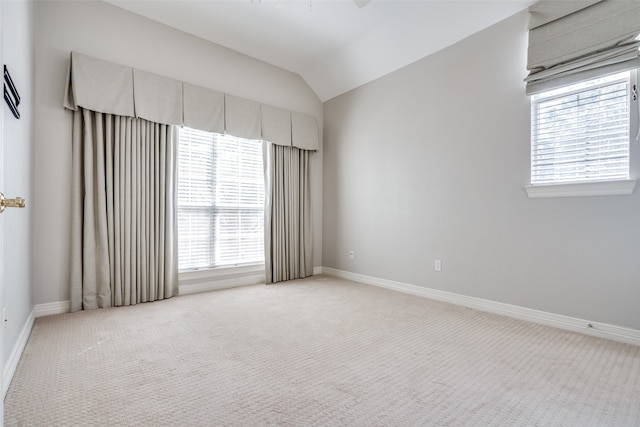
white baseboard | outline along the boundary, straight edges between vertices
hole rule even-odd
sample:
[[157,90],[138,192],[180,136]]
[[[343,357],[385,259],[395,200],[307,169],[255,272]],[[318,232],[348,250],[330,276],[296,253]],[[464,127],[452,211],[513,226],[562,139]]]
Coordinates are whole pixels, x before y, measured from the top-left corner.
[[230,288],[250,285],[261,284],[265,282],[264,274],[255,275],[219,280],[213,280],[195,284],[179,284],[179,295],[184,295],[196,293]]
[[[197,283],[185,283],[179,284],[178,295],[184,295],[202,292],[225,289],[242,286],[261,284],[265,282],[264,272],[247,276],[222,279],[213,279]],[[36,318],[56,314],[68,313],[70,309],[70,300],[50,303],[38,304],[34,308]],[[314,267],[313,271],[313,275],[322,274],[322,267]]]
[[376,286],[458,305],[528,321],[594,336],[640,346],[640,330],[633,329],[566,316],[542,311],[454,293],[378,278],[326,267],[322,267],[322,272],[325,274],[365,284]]
[[51,315],[57,314],[68,313],[70,310],[70,301],[62,301],[50,303],[38,304],[34,307],[35,318]]
[[3,374],[3,399],[5,397],[22,354],[29,338],[35,319],[35,307],[34,307],[26,320],[8,359],[4,365]]
[[36,318],[49,315],[65,313],[69,312],[70,305],[69,301],[61,301],[57,302],[35,305],[24,324],[22,329],[8,359],[5,364],[3,370],[3,398],[5,397],[20,359],[28,340]]

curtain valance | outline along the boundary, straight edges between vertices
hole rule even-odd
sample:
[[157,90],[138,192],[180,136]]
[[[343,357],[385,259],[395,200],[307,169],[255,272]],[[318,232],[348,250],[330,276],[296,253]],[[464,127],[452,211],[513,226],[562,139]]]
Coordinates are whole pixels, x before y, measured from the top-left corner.
[[76,111],[81,107],[89,110],[128,117],[137,117],[161,124],[182,125],[211,132],[224,133],[251,139],[264,139],[279,145],[285,145],[307,150],[317,150],[319,146],[317,121],[315,117],[297,112],[293,112],[176,80],[148,72],[98,59],[76,52],[71,52],[71,57],[64,103],[65,108]]
[[135,117],[134,102],[133,69],[127,67],[72,52],[66,87],[64,106],[69,109],[77,111],[79,106],[89,110],[129,117]]
[[201,130],[223,134],[225,131],[225,124],[224,119],[225,115],[224,106],[224,93],[219,92],[203,88],[186,83],[183,83],[183,124],[188,127]]
[[286,110],[266,105],[261,105],[261,122],[263,138],[277,145],[286,146],[291,146],[292,136],[292,126],[291,113]]
[[225,131],[230,134],[236,136],[249,139],[260,139],[262,134],[260,114],[260,103],[227,94],[225,94]]
[[157,123],[170,125],[183,123],[183,93],[182,82],[144,71],[133,69],[134,95],[134,104],[136,117]]
[[528,56],[527,68],[530,72],[527,78],[527,94],[531,94],[609,73],[640,67],[640,55],[638,49],[640,45],[640,2],[636,0],[586,0],[569,2],[557,1],[539,1],[529,8],[530,18]]

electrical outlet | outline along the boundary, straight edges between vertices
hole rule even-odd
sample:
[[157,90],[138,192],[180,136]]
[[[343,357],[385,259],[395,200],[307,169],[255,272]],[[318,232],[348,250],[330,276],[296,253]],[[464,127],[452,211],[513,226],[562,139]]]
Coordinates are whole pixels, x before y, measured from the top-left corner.
[[355,254],[354,250],[350,250],[349,253],[349,257],[350,259],[354,259],[355,258]]
[[442,269],[442,265],[441,260],[438,260],[438,259],[434,261],[434,270],[437,271],[441,271]]

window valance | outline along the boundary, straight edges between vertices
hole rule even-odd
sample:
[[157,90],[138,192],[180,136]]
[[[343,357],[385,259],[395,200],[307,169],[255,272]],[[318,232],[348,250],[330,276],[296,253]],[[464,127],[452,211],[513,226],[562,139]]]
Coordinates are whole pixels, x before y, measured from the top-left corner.
[[532,94],[606,74],[640,67],[640,55],[638,49],[640,45],[640,2],[636,0],[589,0],[565,2],[548,0],[535,3],[529,9],[530,16],[529,33],[528,60],[527,94]]
[[224,133],[251,139],[263,139],[279,145],[286,145],[308,150],[317,150],[319,146],[317,121],[315,117],[301,113],[286,110],[176,80],[155,74],[95,58],[76,52],[71,52],[71,57],[64,103],[64,108],[76,110],[80,107],[99,112],[131,117],[137,117],[162,124],[181,125],[211,132]]
[[192,85],[187,83],[183,83],[183,124],[188,127],[201,130],[223,134],[225,133],[225,126],[224,93],[215,91]]
[[266,105],[261,105],[261,123],[263,138],[275,144],[285,146],[290,146],[292,139],[292,126],[291,113],[286,110]]
[[225,131],[230,134],[236,136],[249,139],[260,139],[262,135],[260,112],[261,112],[260,103],[227,94],[225,94]]

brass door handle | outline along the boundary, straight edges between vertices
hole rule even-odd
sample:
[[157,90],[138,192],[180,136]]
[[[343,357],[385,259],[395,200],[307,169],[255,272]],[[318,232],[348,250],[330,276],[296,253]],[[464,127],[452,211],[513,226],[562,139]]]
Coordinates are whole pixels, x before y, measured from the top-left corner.
[[0,192],[0,213],[1,213],[8,207],[12,207],[23,208],[26,206],[26,202],[23,198],[19,197],[17,197],[14,199],[9,199],[5,198],[4,194]]

